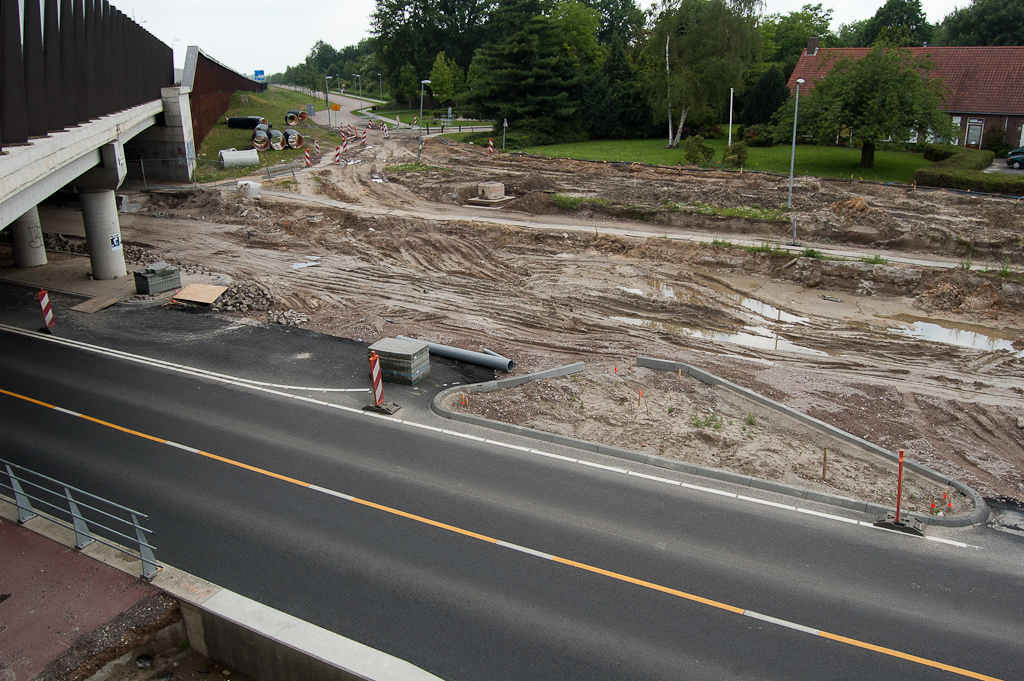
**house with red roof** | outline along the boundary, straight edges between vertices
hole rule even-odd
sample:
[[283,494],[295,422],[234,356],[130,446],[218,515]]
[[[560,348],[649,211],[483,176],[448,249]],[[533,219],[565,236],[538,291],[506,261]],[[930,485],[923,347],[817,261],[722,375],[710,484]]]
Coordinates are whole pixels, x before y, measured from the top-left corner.
[[[975,47],[929,47],[907,48],[917,57],[924,57],[935,63],[931,75],[942,80],[948,91],[945,109],[959,129],[959,139],[954,143],[964,144],[969,148],[979,148],[986,132],[993,129],[1004,130],[1004,141],[1015,147],[1024,147],[1024,46],[979,46]],[[797,79],[804,78],[804,91],[813,88],[814,79],[823,79],[837,58],[853,56],[856,60],[870,52],[870,48],[819,48],[819,39],[811,37],[792,74],[788,84],[791,92],[795,92]]]

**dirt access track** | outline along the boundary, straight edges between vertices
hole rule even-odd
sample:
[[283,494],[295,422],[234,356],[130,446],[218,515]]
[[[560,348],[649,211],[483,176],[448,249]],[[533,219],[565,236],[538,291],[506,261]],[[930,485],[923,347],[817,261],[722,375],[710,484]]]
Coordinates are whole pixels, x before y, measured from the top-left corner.
[[[793,201],[802,246],[845,251],[846,261],[738,249],[737,245],[788,242],[790,221],[708,215],[709,208],[777,208],[787,200],[787,177],[567,161],[502,154],[431,137],[421,151],[428,171],[406,172],[388,169],[416,160],[416,140],[409,132],[373,133],[335,166],[332,151],[316,158],[311,169],[264,184],[261,199],[242,199],[231,189],[183,189],[131,196],[143,210],[121,216],[124,240],[147,251],[142,259],[166,259],[228,274],[237,282],[219,307],[226,313],[297,323],[319,331],[369,342],[399,334],[476,350],[486,347],[516,360],[517,375],[584,359],[588,368],[580,375],[484,395],[451,406],[497,419],[894,505],[895,468],[845,446],[831,444],[827,479],[821,480],[823,447],[830,443],[786,420],[678,376],[631,368],[637,355],[673,359],[697,366],[906,456],[967,483],[987,497],[1024,501],[1024,282],[997,272],[1022,271],[1024,207],[1011,200],[797,177]],[[465,204],[484,181],[501,181],[515,200],[498,211]],[[917,480],[904,503],[923,513],[944,490]],[[553,195],[601,199],[562,211]],[[946,334],[940,343],[923,337],[935,331]],[[943,261],[946,268],[914,263]]]

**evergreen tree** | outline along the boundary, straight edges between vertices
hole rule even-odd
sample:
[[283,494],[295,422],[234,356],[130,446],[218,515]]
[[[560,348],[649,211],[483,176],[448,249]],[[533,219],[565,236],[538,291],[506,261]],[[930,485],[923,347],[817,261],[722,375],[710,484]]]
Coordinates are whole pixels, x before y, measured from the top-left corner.
[[756,82],[745,95],[745,102],[740,118],[744,125],[766,124],[770,122],[773,113],[789,99],[790,93],[781,69],[776,65],[772,65]]
[[499,3],[494,19],[499,32],[506,35],[500,42],[480,49],[474,61],[473,78],[464,100],[482,115],[495,119],[495,134],[500,133],[505,118],[517,133],[528,135],[534,144],[542,144],[583,139],[585,135],[578,113],[578,101],[570,95],[580,82],[564,52],[561,42],[561,28],[543,11],[551,8],[539,0],[506,0]]
[[942,21],[943,45],[958,46],[1024,46],[1024,3],[1019,0],[973,0],[970,6],[960,8],[955,10]]

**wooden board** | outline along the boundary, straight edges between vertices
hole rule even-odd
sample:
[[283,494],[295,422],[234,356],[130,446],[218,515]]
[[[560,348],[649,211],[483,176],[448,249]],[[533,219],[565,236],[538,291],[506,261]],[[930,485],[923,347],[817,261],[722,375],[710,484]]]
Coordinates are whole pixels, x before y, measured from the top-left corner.
[[191,302],[209,305],[216,301],[227,289],[227,287],[192,283],[182,288],[178,293],[173,296],[173,300],[183,302]]
[[70,309],[76,311],[87,313],[93,313],[106,308],[120,301],[120,298],[113,297],[97,296],[72,307]]

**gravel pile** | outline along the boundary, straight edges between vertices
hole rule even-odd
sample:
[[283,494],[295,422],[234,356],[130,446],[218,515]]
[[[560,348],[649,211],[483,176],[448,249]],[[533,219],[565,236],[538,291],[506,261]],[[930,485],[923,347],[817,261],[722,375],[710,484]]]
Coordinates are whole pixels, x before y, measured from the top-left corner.
[[240,312],[269,310],[275,299],[270,290],[255,281],[245,283],[238,283],[232,286],[212,305],[211,309],[219,311],[236,311]]
[[268,311],[268,322],[289,326],[297,326],[310,322],[310,317],[304,314],[295,312],[291,309],[284,312],[272,311]]

